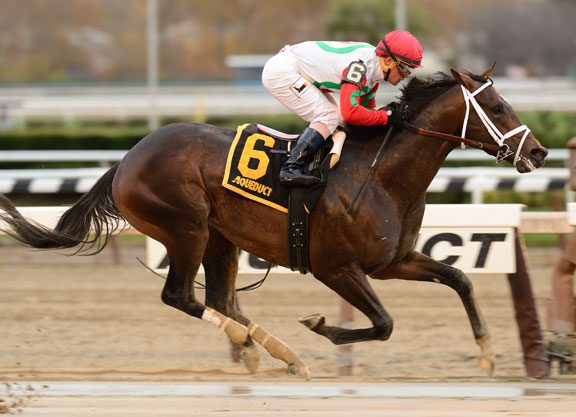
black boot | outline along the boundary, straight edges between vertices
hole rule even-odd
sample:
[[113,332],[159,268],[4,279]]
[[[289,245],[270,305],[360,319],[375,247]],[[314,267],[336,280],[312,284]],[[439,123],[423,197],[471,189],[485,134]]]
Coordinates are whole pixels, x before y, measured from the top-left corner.
[[296,144],[292,150],[289,158],[282,168],[279,174],[279,182],[284,185],[308,185],[321,182],[322,178],[312,175],[304,174],[303,169],[313,156],[316,150],[321,146],[324,141],[323,135],[311,128],[307,128],[299,138]]

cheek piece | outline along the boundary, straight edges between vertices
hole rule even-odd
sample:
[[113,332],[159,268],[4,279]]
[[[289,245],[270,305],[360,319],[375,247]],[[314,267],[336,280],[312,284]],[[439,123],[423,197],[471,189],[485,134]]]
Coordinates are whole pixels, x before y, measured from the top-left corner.
[[384,80],[387,81],[388,81],[389,76],[391,72],[391,70],[392,69],[388,68],[384,76]]

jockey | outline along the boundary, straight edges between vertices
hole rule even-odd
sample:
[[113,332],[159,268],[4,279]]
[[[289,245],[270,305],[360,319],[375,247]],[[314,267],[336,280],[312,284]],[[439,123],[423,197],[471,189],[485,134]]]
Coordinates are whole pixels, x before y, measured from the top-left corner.
[[[396,30],[385,35],[376,48],[368,43],[325,41],[311,41],[286,46],[277,54],[268,60],[263,69],[262,81],[267,90],[286,107],[311,124],[301,135],[279,175],[280,183],[286,185],[308,185],[322,180],[318,177],[303,173],[303,169],[315,152],[343,121],[355,125],[367,125],[402,124],[403,118],[399,112],[388,110],[376,110],[375,95],[381,80],[396,85],[411,73],[410,69],[421,66],[422,48],[418,40],[409,32]],[[331,94],[340,91],[339,101]]]

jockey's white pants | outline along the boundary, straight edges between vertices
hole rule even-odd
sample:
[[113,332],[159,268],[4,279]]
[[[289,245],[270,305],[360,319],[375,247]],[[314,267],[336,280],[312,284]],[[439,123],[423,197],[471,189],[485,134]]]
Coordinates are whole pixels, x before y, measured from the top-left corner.
[[287,108],[311,124],[318,123],[324,124],[332,134],[341,122],[340,109],[337,101],[331,93],[324,93],[302,75],[297,61],[294,55],[286,51],[281,51],[267,61],[263,69],[262,82],[266,89],[281,103]]

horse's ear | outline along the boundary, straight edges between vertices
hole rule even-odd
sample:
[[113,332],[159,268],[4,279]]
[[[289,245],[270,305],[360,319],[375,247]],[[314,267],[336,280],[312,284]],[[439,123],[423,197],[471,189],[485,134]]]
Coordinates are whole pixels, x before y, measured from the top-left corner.
[[475,85],[473,80],[467,75],[463,73],[457,71],[453,69],[451,69],[451,73],[458,83],[462,85],[466,88],[471,91],[475,90]]
[[482,76],[487,79],[490,78],[491,78],[491,76],[496,64],[496,61],[494,61],[491,67],[482,73]]

